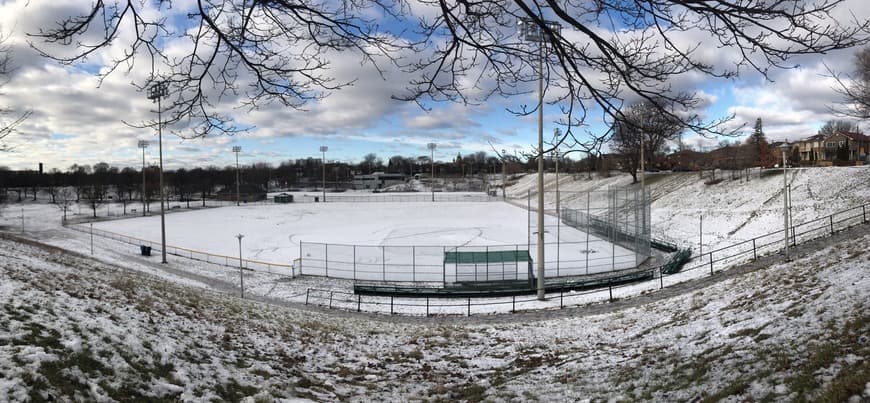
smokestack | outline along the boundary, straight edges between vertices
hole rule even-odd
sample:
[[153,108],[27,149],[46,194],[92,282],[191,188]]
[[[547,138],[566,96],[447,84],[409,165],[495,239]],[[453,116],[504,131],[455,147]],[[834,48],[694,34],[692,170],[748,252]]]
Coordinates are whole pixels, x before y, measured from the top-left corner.
[[42,175],[43,173],[43,163],[40,162],[39,165],[39,174]]

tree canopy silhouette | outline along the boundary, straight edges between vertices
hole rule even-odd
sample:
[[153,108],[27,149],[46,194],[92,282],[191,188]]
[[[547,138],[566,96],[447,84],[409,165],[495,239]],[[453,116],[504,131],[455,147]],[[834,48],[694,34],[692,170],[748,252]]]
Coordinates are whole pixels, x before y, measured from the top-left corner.
[[[255,109],[270,102],[298,109],[354,82],[337,80],[330,70],[332,59],[340,52],[351,52],[386,76],[406,80],[405,90],[392,96],[428,108],[435,102],[481,103],[492,97],[531,93],[540,74],[544,75],[548,101],[561,107],[564,143],[600,142],[605,133],[585,133],[591,140],[575,134],[596,113],[610,127],[625,105],[647,101],[670,106],[660,112],[679,119],[686,128],[703,135],[722,134],[721,125],[727,117],[707,119],[692,111],[702,102],[692,89],[678,88],[675,79],[690,73],[714,78],[732,79],[746,69],[767,75],[771,68],[788,68],[793,56],[827,52],[867,43],[869,21],[836,19],[832,14],[844,6],[843,0],[751,0],[736,2],[725,0],[565,0],[366,0],[308,1],[264,0],[197,0],[179,29],[170,23],[172,0],[97,0],[89,8],[32,34],[33,45],[46,55],[67,63],[79,63],[109,45],[126,49],[108,65],[105,75],[142,61],[151,65],[153,76],[137,85],[145,87],[158,79],[170,84],[169,123],[183,126],[187,137],[239,130],[233,119],[218,112],[215,106],[225,101]],[[518,34],[517,23],[524,19],[537,33],[539,43],[528,43]],[[179,55],[165,49],[172,39],[185,41],[187,52]],[[735,59],[718,64],[709,50],[731,55]],[[515,114],[532,114],[539,105],[516,107]],[[56,44],[74,48],[73,54],[53,50]]]

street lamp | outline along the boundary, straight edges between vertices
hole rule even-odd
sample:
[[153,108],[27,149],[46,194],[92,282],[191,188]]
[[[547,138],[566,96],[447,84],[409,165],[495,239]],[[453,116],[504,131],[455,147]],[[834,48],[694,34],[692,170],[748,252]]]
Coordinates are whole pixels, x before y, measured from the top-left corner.
[[168,95],[168,87],[165,81],[158,81],[148,89],[148,93],[147,98],[158,104],[157,112],[158,114],[158,123],[159,163],[159,180],[161,207],[161,251],[162,263],[167,263],[166,256],[165,216],[165,196],[163,176],[162,146],[161,99]]
[[323,202],[326,202],[325,192],[326,172],[326,167],[325,152],[329,150],[327,146],[320,146],[319,150],[322,154],[322,186],[323,184],[322,194]]
[[[539,76],[538,89],[538,164],[537,229],[537,298],[545,301],[544,274],[544,211],[543,140],[543,64],[545,43],[550,35],[545,32],[535,19],[521,18],[519,23],[520,27],[520,33],[524,40],[529,42],[538,43]],[[559,35],[561,27],[558,22],[543,20],[539,20],[546,27],[546,31],[555,37]]]
[[142,188],[143,218],[146,214],[146,185],[145,162],[145,148],[147,148],[149,144],[147,140],[138,140],[138,147],[142,149]]
[[788,234],[789,226],[789,202],[787,192],[787,181],[786,158],[786,153],[790,147],[788,143],[784,142],[780,147],[782,154],[783,184],[783,193],[784,209],[783,213],[784,221],[784,251],[786,260],[789,260],[789,238]]
[[434,202],[434,182],[435,178],[434,163],[434,151],[438,145],[435,143],[427,143],[427,147],[430,151],[431,176],[430,186],[432,202]]
[[240,204],[240,182],[239,167],[238,156],[241,151],[241,146],[234,146],[231,151],[234,152],[236,157],[236,192],[237,206],[241,205]]
[[243,278],[242,243],[242,238],[244,238],[244,234],[238,234],[235,236],[238,240],[239,244],[239,262],[240,276],[240,280],[241,298],[244,299],[244,287]]

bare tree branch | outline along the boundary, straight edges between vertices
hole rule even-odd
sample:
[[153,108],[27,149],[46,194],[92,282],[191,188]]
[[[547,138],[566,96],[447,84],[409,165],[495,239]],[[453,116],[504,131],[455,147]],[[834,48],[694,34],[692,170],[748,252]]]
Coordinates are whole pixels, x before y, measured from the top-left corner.
[[[389,64],[410,77],[405,91],[392,96],[429,109],[433,102],[484,103],[490,98],[528,94],[541,74],[547,84],[547,102],[561,107],[562,142],[590,151],[598,148],[611,133],[574,133],[598,113],[608,126],[621,119],[624,105],[639,102],[669,105],[658,112],[680,121],[686,129],[707,136],[735,134],[722,129],[729,116],[707,119],[694,112],[700,101],[694,89],[675,84],[688,73],[730,80],[747,69],[766,76],[771,69],[790,68],[794,56],[822,53],[867,44],[870,22],[861,19],[837,20],[832,14],[845,6],[844,0],[501,0],[348,0],[303,2],[284,0],[197,0],[183,32],[170,32],[165,18],[145,19],[147,6],[166,11],[173,5],[169,0],[99,0],[84,14],[63,19],[57,27],[34,34],[34,47],[59,43],[76,49],[73,57],[54,57],[67,63],[77,63],[121,39],[121,28],[134,27],[135,37],[108,71],[123,65],[130,69],[137,58],[147,57],[153,75],[169,82],[172,96],[167,110],[169,124],[188,137],[241,130],[230,117],[218,112],[224,103],[251,109],[273,102],[298,110],[354,82],[336,80],[329,72],[336,52],[353,52],[383,73]],[[516,24],[520,19],[529,20],[541,31],[542,42],[526,43],[518,36]],[[162,48],[170,39],[185,38],[192,48],[190,54],[170,58]],[[715,62],[706,50],[713,48],[735,56],[730,65]],[[520,115],[536,112],[538,104],[510,110]],[[543,68],[538,67],[538,47],[544,47]],[[553,28],[553,22],[562,26],[561,33]],[[152,82],[137,83],[142,89]]]
[[[3,140],[11,134],[15,132],[18,127],[31,116],[32,112],[27,111],[16,114],[12,108],[0,105],[0,152],[5,152],[12,151],[12,146]],[[7,38],[0,33],[0,87],[7,83],[7,77],[13,72],[11,49],[4,44]],[[6,119],[7,116],[12,116],[10,119]],[[3,93],[0,93],[0,97],[2,97]]]

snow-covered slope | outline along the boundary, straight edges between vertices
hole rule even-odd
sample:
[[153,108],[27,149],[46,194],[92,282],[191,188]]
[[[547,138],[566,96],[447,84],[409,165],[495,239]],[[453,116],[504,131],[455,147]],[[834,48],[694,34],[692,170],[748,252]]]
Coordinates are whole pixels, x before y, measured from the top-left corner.
[[586,399],[621,401],[774,400],[834,401],[870,399],[870,277],[867,226],[839,235],[845,246],[829,247],[787,264],[776,264],[723,281],[713,279],[695,291],[654,299],[650,302],[593,306],[574,310],[469,318],[381,318],[338,312],[318,312],[240,300],[230,295],[182,286],[53,248],[0,239],[0,401],[52,400],[107,401],[117,400],[264,401],[306,399],[323,401],[574,401]]
[[[648,174],[647,181],[653,201],[651,207],[653,234],[697,245],[702,218],[705,249],[722,247],[779,230],[783,227],[783,177],[780,170],[763,171],[753,170],[748,178],[730,179],[730,172],[716,172],[721,182],[708,185],[710,173],[705,171],[703,179],[698,172]],[[790,168],[788,180],[791,187],[792,223],[797,224],[870,202],[870,167]],[[563,207],[585,208],[585,195],[575,192],[598,191],[614,187],[633,186],[629,174],[617,174],[604,178],[596,176],[589,180],[585,174],[563,174],[558,177]],[[507,190],[508,197],[513,198],[517,205],[524,205],[527,194],[536,195],[537,184],[535,175],[526,175]],[[545,192],[555,192],[555,173],[545,175]],[[553,193],[547,193],[547,208],[551,209],[555,199]]]

